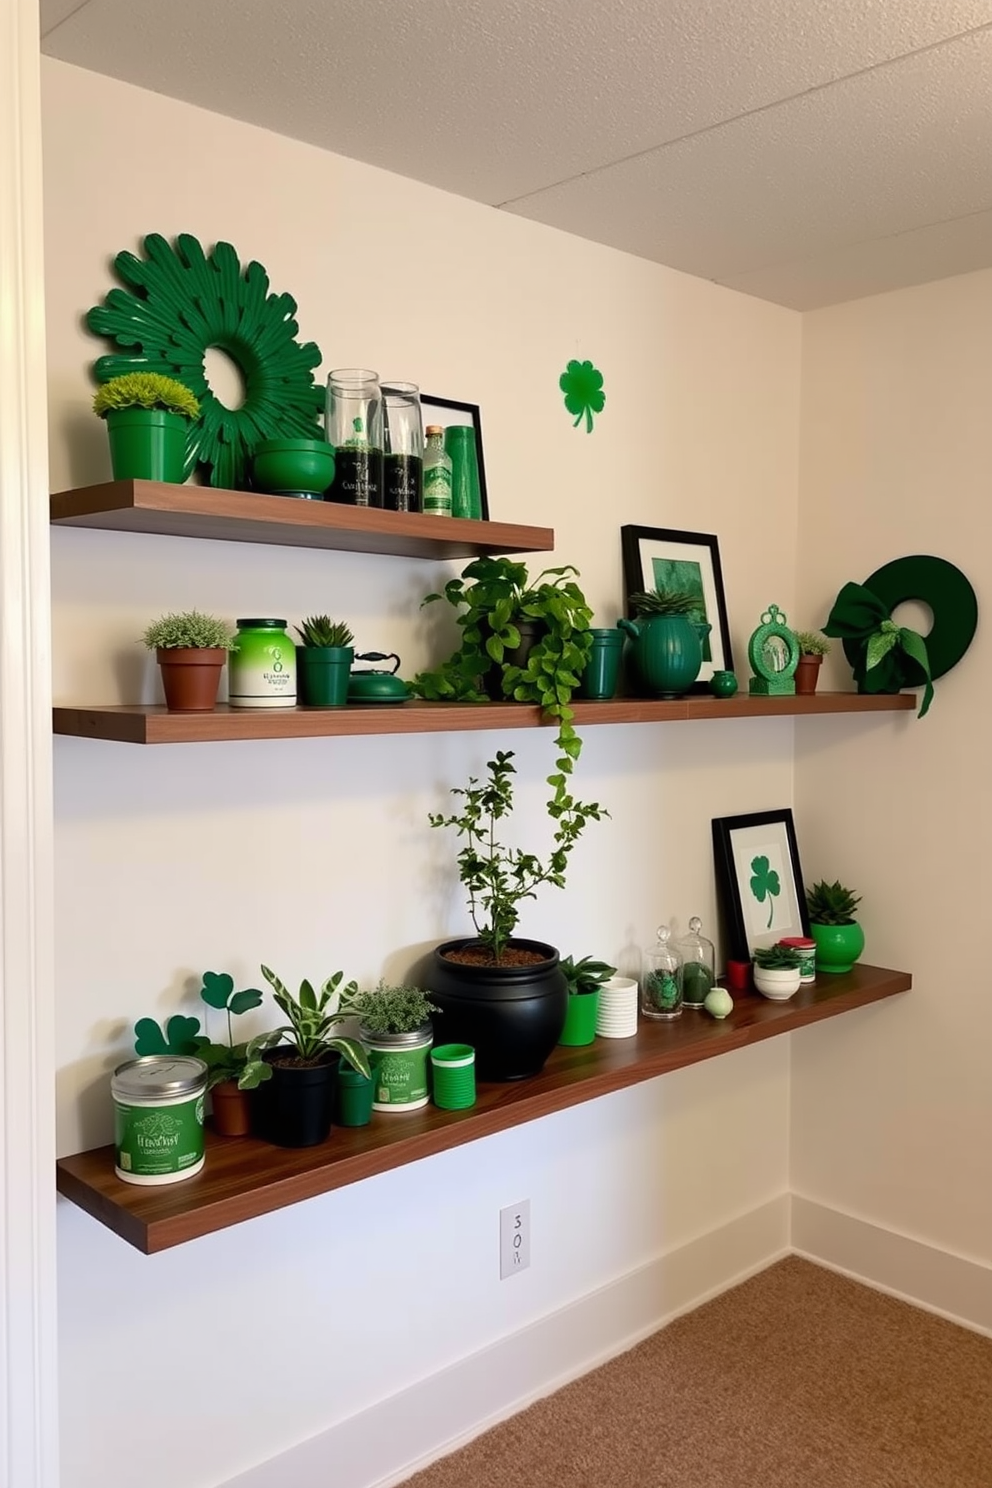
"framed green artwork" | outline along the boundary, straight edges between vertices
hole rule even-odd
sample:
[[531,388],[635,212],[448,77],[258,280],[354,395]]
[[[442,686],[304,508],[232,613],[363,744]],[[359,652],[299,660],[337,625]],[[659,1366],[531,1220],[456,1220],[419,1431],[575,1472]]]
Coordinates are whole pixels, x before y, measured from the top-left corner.
[[790,808],[712,819],[713,848],[718,889],[726,917],[731,959],[750,960],[756,948],[774,945],[785,937],[809,936],[809,921],[793,817]]
[[696,617],[710,624],[711,630],[703,645],[703,664],[695,682],[688,690],[693,693],[708,693],[710,681],[716,671],[734,671],[718,541],[716,535],[633,525],[621,526],[621,541],[627,613],[631,617],[630,595],[645,591],[672,590],[689,593],[697,598]]

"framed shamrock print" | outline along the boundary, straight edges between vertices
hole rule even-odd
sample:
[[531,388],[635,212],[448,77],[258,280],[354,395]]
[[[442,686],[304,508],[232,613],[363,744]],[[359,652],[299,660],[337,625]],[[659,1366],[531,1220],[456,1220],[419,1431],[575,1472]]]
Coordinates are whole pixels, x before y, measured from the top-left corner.
[[703,657],[698,677],[688,690],[692,693],[708,693],[714,672],[734,670],[718,540],[716,535],[624,524],[621,528],[621,543],[628,618],[632,614],[631,595],[646,591],[659,590],[691,595],[695,601],[694,618],[709,623],[710,629],[702,643]]
[[792,812],[785,809],[712,819],[713,845],[717,884],[726,915],[731,958],[743,961],[751,958],[756,947],[771,946],[785,937],[809,936],[809,921]]

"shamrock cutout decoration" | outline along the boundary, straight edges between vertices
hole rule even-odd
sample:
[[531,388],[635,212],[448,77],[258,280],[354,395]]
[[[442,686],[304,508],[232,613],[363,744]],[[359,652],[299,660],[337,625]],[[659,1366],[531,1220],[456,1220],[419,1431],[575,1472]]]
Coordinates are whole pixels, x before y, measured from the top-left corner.
[[196,1019],[177,1014],[169,1018],[164,1030],[156,1020],[149,1018],[140,1019],[135,1025],[135,1051],[139,1056],[154,1055],[191,1055],[197,1052],[197,1036],[200,1031],[200,1021]]
[[778,873],[770,868],[768,856],[756,856],[751,862],[750,866],[752,874],[750,881],[751,892],[759,903],[763,903],[767,895],[769,902],[769,916],[766,928],[771,928],[774,916],[775,900],[781,893],[781,885]]
[[559,379],[559,385],[564,397],[565,408],[574,416],[573,427],[577,427],[584,416],[586,421],[586,432],[592,432],[594,415],[602,412],[605,404],[605,394],[603,390],[603,374],[589,361],[570,360],[565,371]]
[[258,989],[246,989],[235,993],[233,978],[228,973],[217,973],[206,971],[202,977],[201,998],[208,1006],[237,1015],[260,1005],[263,1000],[263,995]]

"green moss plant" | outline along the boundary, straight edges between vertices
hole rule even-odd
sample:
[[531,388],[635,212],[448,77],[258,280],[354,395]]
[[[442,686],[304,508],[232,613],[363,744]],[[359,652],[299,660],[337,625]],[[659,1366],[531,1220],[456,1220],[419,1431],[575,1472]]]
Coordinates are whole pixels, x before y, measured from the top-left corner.
[[148,626],[142,638],[148,649],[203,648],[218,648],[230,651],[236,644],[236,638],[228,624],[221,619],[193,610],[166,614]]
[[377,1035],[409,1033],[417,1030],[430,1020],[431,1013],[439,1010],[422,988],[404,985],[392,986],[380,981],[375,988],[363,990],[342,999],[342,1009],[359,1017],[363,1034]]
[[823,656],[829,654],[831,647],[831,642],[819,633],[815,632],[796,630],[794,634],[802,655]]
[[99,387],[93,398],[93,411],[103,419],[110,412],[133,407],[175,413],[191,420],[199,417],[200,407],[198,400],[188,388],[176,379],[161,374],[145,372],[131,372],[112,378]]

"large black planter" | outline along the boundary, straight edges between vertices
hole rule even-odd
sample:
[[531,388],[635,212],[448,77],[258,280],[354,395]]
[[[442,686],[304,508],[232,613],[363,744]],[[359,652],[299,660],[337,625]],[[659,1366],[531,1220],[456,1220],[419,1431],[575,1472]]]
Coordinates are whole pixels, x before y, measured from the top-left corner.
[[266,1052],[262,1058],[272,1066],[272,1078],[259,1085],[252,1093],[252,1130],[256,1136],[275,1145],[295,1148],[316,1145],[327,1139],[331,1128],[334,1098],[340,1055],[335,1051],[328,1052],[319,1063],[303,1065],[276,1062],[293,1056],[289,1046],[280,1046]]
[[522,939],[510,942],[513,946],[542,953],[541,962],[524,966],[474,966],[447,960],[446,952],[480,944],[470,939],[448,941],[435,949],[430,970],[429,990],[441,1011],[433,1015],[435,1043],[467,1043],[476,1050],[476,1068],[479,1079],[501,1081],[524,1078],[540,1071],[563,1030],[569,993],[556,949],[544,943]]

